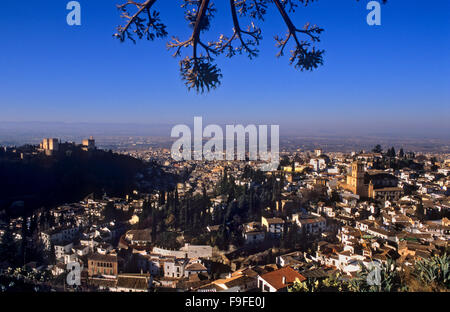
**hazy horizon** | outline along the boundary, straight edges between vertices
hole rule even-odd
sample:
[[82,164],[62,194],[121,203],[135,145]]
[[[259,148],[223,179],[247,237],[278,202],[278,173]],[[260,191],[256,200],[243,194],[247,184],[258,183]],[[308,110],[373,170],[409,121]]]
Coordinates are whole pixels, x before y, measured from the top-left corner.
[[[44,137],[54,137],[66,141],[71,141],[80,143],[82,139],[93,136],[100,148],[117,148],[125,146],[132,146],[133,142],[140,142],[136,146],[142,149],[151,146],[169,147],[174,138],[170,137],[171,128],[176,124],[163,124],[112,123],[38,122],[0,122],[0,145],[15,146],[26,144],[39,144]],[[434,151],[450,153],[450,136],[448,131],[433,136],[420,133],[413,134],[409,131],[394,131],[390,129],[375,131],[356,131],[352,132],[327,129],[305,129],[301,130],[299,124],[297,127],[280,125],[280,142],[283,147],[300,148],[304,150],[311,150],[318,146],[328,151],[346,151],[369,150],[377,144],[381,144],[384,149],[394,145],[398,150],[401,146],[409,151]],[[203,127],[213,122],[203,120]],[[186,123],[193,130],[192,121]],[[225,125],[220,125],[225,133]]]

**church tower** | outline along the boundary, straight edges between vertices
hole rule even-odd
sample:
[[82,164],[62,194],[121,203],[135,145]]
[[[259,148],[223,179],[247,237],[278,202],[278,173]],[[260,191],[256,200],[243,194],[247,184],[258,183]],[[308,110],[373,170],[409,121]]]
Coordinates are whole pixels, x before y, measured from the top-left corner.
[[347,183],[350,187],[352,192],[362,197],[367,197],[367,187],[364,182],[365,171],[364,170],[364,165],[358,161],[354,161],[352,164],[352,168],[351,173],[352,174],[347,177]]

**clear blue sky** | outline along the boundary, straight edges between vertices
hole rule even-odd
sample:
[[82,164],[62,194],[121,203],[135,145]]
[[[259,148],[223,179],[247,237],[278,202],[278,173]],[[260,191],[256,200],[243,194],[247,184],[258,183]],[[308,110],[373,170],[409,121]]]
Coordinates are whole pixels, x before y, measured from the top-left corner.
[[[121,43],[112,37],[116,27],[121,21],[115,5],[124,0],[80,0],[82,8],[82,25],[71,27],[66,24],[66,0],[29,0],[25,1],[2,1],[0,9],[0,69],[0,121],[124,122],[129,123],[175,123],[192,121],[194,115],[204,116],[205,123],[266,123],[301,129],[346,129],[353,131],[361,127],[374,130],[390,131],[403,130],[432,133],[450,132],[450,0],[418,1],[391,1],[382,8],[382,26],[370,28],[366,23],[366,0],[321,0],[306,8],[299,8],[292,18],[299,27],[309,20],[325,28],[320,47],[326,50],[324,66],[313,72],[299,72],[289,65],[287,56],[277,59],[273,35],[284,35],[286,28],[277,12],[271,7],[265,23],[261,25],[264,37],[259,58],[252,60],[240,55],[230,60],[221,56],[217,61],[224,75],[221,88],[204,95],[188,92],[180,79],[178,61],[165,48],[166,39],[152,42],[144,41]],[[186,38],[188,33],[179,1],[158,0],[157,6],[170,34]],[[223,31],[229,34],[232,27],[228,9],[222,4],[217,4],[218,12],[211,34]]]

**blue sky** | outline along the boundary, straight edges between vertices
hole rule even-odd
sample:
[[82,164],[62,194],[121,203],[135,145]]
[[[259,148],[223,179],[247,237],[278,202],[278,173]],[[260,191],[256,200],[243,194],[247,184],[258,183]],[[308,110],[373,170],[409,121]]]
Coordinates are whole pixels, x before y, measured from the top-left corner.
[[[340,0],[321,0],[306,8],[300,8],[291,17],[298,27],[309,21],[325,28],[320,47],[326,50],[324,66],[313,72],[299,72],[289,65],[288,57],[275,58],[274,35],[284,35],[286,28],[275,9],[271,8],[265,22],[261,25],[264,37],[259,57],[253,60],[238,55],[231,60],[221,56],[217,60],[223,74],[222,84],[217,90],[201,95],[187,91],[179,75],[178,59],[174,59],[165,47],[168,38],[161,41],[120,42],[112,37],[116,27],[121,21],[115,5],[123,0],[80,0],[82,8],[82,25],[71,27],[66,24],[66,0],[30,0],[26,1],[2,1],[0,9],[0,31],[2,39],[0,53],[0,121],[120,122],[125,123],[176,123],[192,121],[193,116],[203,116],[205,123],[235,123],[280,124],[282,128],[331,131],[346,130],[353,132],[363,129],[369,131],[441,134],[450,130],[450,0],[422,1],[391,1],[382,8],[382,26],[371,27],[366,24],[366,1]],[[158,0],[157,6],[170,34],[187,38],[188,32],[178,1]],[[231,32],[231,21],[228,10],[223,3],[218,3],[216,22],[210,33]]]

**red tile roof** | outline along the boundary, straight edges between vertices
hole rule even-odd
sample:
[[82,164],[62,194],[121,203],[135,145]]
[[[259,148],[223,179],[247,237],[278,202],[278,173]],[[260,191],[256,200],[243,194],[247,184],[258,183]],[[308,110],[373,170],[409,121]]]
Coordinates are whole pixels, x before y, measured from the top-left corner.
[[[263,279],[273,287],[278,290],[286,287],[293,284],[296,279],[303,281],[307,279],[288,265],[287,267],[282,268],[265,274],[261,275],[262,280]],[[283,276],[285,279],[285,283],[283,283]]]

